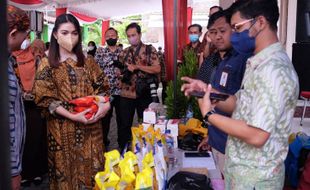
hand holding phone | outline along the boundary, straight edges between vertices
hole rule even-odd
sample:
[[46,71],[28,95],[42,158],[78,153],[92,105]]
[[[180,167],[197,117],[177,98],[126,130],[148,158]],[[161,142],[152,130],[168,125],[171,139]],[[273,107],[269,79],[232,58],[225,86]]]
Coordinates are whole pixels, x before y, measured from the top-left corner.
[[[230,96],[226,94],[216,93],[210,93],[210,100],[213,101],[213,100],[224,101]],[[201,91],[194,91],[190,93],[190,95],[198,98],[203,98],[205,94],[205,92]]]

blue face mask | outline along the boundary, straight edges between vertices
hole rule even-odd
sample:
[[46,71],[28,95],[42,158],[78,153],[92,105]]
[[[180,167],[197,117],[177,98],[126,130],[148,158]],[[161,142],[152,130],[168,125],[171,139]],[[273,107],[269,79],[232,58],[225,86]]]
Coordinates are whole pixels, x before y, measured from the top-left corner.
[[197,34],[190,34],[189,36],[190,42],[193,42],[191,43],[196,42],[199,40],[199,35]]
[[241,32],[234,32],[232,35],[230,40],[231,40],[232,47],[239,53],[242,54],[251,54],[254,52],[255,48],[255,37],[250,37],[249,34],[249,30],[245,30]]

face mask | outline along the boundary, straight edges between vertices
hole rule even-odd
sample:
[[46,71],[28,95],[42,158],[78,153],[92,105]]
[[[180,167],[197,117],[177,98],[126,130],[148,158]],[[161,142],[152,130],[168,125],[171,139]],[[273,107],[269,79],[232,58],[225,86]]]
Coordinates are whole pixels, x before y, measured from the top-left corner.
[[71,35],[67,36],[69,37],[60,35],[57,40],[57,41],[59,45],[60,46],[70,52],[71,52],[73,48],[74,48],[78,41],[78,37],[72,37]]
[[110,38],[107,40],[106,41],[109,47],[110,46],[115,46],[117,42],[117,39]]
[[138,45],[139,41],[138,40],[138,36],[134,36],[129,38],[128,39],[129,43],[134,46],[137,45]]
[[21,47],[20,49],[24,50],[28,48],[29,47],[31,43],[29,39],[26,39],[22,42]]
[[94,50],[95,47],[93,46],[88,46],[88,51],[90,51]]
[[250,54],[254,52],[255,48],[255,37],[250,37],[249,34],[249,30],[245,30],[241,32],[234,32],[231,37],[231,43],[233,47],[238,53],[243,54]]
[[199,40],[199,35],[197,34],[190,34],[189,36],[190,42],[193,42],[191,43],[196,42]]

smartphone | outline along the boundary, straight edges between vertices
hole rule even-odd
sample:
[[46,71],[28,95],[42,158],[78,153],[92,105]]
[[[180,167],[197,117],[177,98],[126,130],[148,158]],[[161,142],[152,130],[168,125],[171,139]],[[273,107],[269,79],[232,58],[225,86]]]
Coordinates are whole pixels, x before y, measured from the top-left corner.
[[[229,96],[230,95],[218,93],[210,93],[210,99],[212,100],[225,101]],[[198,98],[203,98],[203,97],[205,94],[205,92],[201,91],[192,91],[194,92],[190,93],[190,95]]]
[[192,157],[210,157],[210,154],[207,152],[186,152],[184,153],[185,157],[189,158]]

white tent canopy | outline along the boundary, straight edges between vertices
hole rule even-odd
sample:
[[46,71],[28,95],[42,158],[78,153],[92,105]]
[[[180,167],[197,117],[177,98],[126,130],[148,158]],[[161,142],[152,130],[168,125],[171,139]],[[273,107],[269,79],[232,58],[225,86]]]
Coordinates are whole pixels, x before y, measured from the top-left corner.
[[8,3],[16,6],[21,8],[25,10],[34,10],[47,11],[45,10],[51,11],[57,8],[67,8],[68,11],[73,11],[80,14],[87,16],[105,20],[117,18],[138,14],[148,13],[153,12],[157,12],[162,10],[162,0],[42,0],[38,0],[38,4],[24,4],[16,3],[13,1],[9,0]]

